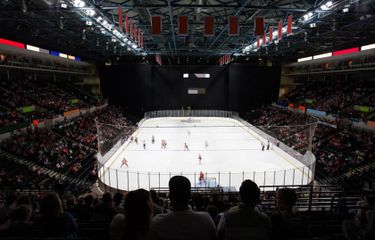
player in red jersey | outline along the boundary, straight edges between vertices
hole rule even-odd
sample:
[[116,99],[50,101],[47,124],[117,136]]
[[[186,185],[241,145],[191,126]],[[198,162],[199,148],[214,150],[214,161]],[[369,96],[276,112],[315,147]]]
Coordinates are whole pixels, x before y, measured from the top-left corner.
[[123,158],[122,163],[120,167],[121,168],[124,164],[126,167],[130,167],[128,165],[128,162],[126,158]]

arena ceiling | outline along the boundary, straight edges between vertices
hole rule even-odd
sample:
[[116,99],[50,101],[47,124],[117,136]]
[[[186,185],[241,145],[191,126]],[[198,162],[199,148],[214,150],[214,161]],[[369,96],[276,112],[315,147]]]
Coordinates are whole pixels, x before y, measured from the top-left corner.
[[[375,42],[375,5],[373,0],[332,0],[333,5],[327,9],[322,7],[329,0],[240,0],[236,1],[224,0],[45,0],[1,0],[0,5],[0,37],[6,37],[42,47],[75,54],[79,56],[97,59],[101,59],[119,55],[153,55],[157,53],[170,56],[220,57],[225,54],[231,54],[249,56],[281,56],[285,58],[292,58]],[[121,4],[124,15],[128,15],[144,32],[144,49],[132,48],[132,44],[112,40],[116,37],[111,31],[107,31],[94,20],[100,16],[114,26],[118,21],[118,8]],[[285,25],[289,14],[293,14],[293,34],[282,39],[277,43],[269,44],[263,47],[255,48],[254,23],[254,16],[264,16],[266,30],[270,25],[277,29],[277,23],[281,19]],[[189,35],[184,38],[177,35],[177,19],[179,15],[189,15]],[[203,18],[208,15],[215,17],[215,35],[211,37],[203,37]],[[240,35],[232,37],[228,36],[227,25],[227,18],[234,15],[239,17]],[[162,15],[163,29],[161,36],[152,36],[150,19],[151,15]],[[89,9],[94,10],[93,14],[85,14]],[[305,18],[310,12],[314,13],[309,18]],[[86,23],[92,21],[92,26]]]

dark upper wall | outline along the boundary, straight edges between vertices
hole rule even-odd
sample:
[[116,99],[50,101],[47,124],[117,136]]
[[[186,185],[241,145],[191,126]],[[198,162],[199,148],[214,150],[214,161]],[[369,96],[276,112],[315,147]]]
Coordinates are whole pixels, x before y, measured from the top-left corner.
[[[261,67],[242,64],[232,64],[224,66],[184,66],[180,65],[174,66],[161,66],[146,64],[121,64],[110,66],[101,66],[100,71],[103,95],[113,103],[125,106],[131,111],[141,113],[145,111],[159,109],[181,109],[182,106],[190,106],[194,109],[217,109],[232,110],[240,112],[268,103],[277,99],[280,82],[280,68],[276,67]],[[191,95],[187,94],[188,88],[206,88],[206,94],[202,95]],[[193,73],[209,73],[211,78],[196,78]],[[189,78],[183,78],[183,73],[189,73]]]

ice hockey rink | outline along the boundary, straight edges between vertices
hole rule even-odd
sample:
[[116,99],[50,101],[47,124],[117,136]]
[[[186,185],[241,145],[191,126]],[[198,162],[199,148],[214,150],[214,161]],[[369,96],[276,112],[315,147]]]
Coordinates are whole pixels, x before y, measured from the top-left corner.
[[[102,182],[114,188],[125,190],[131,190],[141,188],[149,189],[155,187],[168,187],[168,182],[171,176],[178,175],[183,175],[189,178],[193,187],[209,187],[220,186],[226,189],[237,190],[244,179],[253,179],[259,186],[266,185],[281,185],[308,184],[310,174],[307,167],[297,160],[290,156],[274,145],[270,143],[270,149],[262,151],[261,141],[267,144],[267,141],[235,119],[212,117],[191,118],[181,117],[149,118],[141,123],[137,131],[132,134],[133,138],[138,138],[138,144],[134,141],[127,140],[107,162],[101,176]],[[164,150],[160,144],[163,139],[168,143]],[[200,181],[199,178],[201,171],[206,179]],[[190,150],[184,149],[185,142]],[[155,144],[152,143],[152,135],[155,139]],[[125,158],[128,166],[123,163]],[[199,161],[198,155],[201,155],[201,161]]]

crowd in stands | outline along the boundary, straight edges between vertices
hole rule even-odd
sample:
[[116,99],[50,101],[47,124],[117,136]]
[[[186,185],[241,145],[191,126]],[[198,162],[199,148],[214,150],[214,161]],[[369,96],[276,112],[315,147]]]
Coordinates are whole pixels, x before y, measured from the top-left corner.
[[[311,239],[310,225],[313,221],[310,212],[299,211],[296,205],[298,199],[295,189],[282,188],[273,193],[275,204],[273,210],[269,212],[263,209],[261,192],[258,186],[252,180],[243,180],[238,195],[232,196],[232,201],[228,203],[211,195],[204,195],[198,192],[192,195],[190,182],[185,176],[175,176],[170,179],[168,195],[160,196],[153,190],[149,191],[143,189],[139,189],[124,193],[117,192],[113,197],[111,193],[104,193],[101,197],[91,194],[77,195],[67,192],[58,193],[53,192],[19,196],[11,192],[0,195],[0,237],[23,237],[27,238],[38,237],[51,237],[69,239],[80,237],[87,239],[119,240],[130,239],[134,240],[175,239],[219,240],[224,239],[232,240],[253,239],[265,240],[270,239]],[[335,218],[339,225],[343,221],[343,232],[338,231],[348,239],[368,240],[374,238],[374,215],[375,211],[374,196],[370,194],[366,196],[356,204],[361,208],[348,209],[344,197],[341,198]],[[318,219],[327,223],[332,220]],[[327,234],[324,239],[329,239]]]
[[[375,161],[375,150],[373,146],[375,143],[375,133],[370,131],[360,130],[348,127],[344,128],[337,127],[337,128],[319,123],[315,130],[315,135],[313,145],[313,152],[316,157],[318,170],[324,173],[322,176],[334,176],[344,172],[352,166],[356,166],[368,162]],[[250,114],[258,117],[252,118],[249,117],[249,121],[255,126],[257,126],[287,145],[304,154],[307,150],[310,131],[310,127],[306,123],[310,121],[305,115],[274,107],[266,107]]]
[[[358,117],[366,120],[368,113],[360,112],[353,107],[356,105],[373,107],[374,102],[375,83],[375,79],[370,79],[354,80],[350,78],[348,79],[337,79],[325,78],[323,79],[318,79],[311,81],[300,87],[283,97],[279,102],[284,104],[293,103],[297,106],[301,105],[306,107],[325,112],[351,117]],[[324,88],[320,87],[324,85]]]

